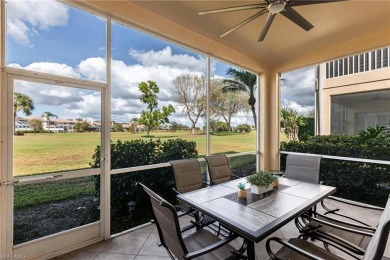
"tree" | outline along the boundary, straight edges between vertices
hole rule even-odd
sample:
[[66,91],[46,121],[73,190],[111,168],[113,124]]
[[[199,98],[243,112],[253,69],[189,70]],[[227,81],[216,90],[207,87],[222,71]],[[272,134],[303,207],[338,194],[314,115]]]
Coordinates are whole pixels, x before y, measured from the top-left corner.
[[176,111],[171,104],[167,106],[168,107],[164,106],[160,109],[162,110],[158,109],[157,93],[159,93],[159,88],[155,82],[148,80],[150,81],[144,82],[139,83],[139,89],[142,94],[140,97],[140,101],[145,104],[147,104],[147,110],[141,111],[140,123],[145,125],[147,128],[147,135],[160,124],[169,123],[168,115],[169,116]]
[[191,129],[193,135],[195,132],[196,125],[200,117],[203,116],[206,110],[206,90],[207,82],[205,76],[201,76],[186,74],[177,77],[172,83],[173,83],[175,94],[175,101],[179,103],[183,106],[183,111],[187,116],[191,122]]
[[34,133],[34,135],[36,131],[40,131],[43,130],[42,122],[38,119],[32,119],[28,122],[30,127],[33,128]]
[[249,110],[246,101],[246,96],[242,93],[235,93],[231,92],[223,93],[222,88],[223,90],[223,84],[222,80],[218,79],[213,79],[210,84],[211,100],[211,112],[218,118],[222,118],[226,123],[230,132],[231,128],[231,120],[234,115],[241,111],[247,112]]
[[139,125],[139,118],[133,118],[130,120],[129,129],[130,133],[131,131],[135,131],[133,132],[136,133],[138,125]]
[[113,127],[113,131],[116,132],[122,132],[123,130],[123,125],[119,123],[115,123]]
[[255,126],[257,129],[256,110],[255,106],[256,102],[255,94],[257,89],[257,79],[256,75],[246,71],[238,70],[233,68],[229,68],[225,74],[231,77],[231,79],[223,79],[224,86],[222,90],[224,93],[231,92],[241,92],[245,93],[249,96],[248,103],[252,112]]
[[181,124],[176,122],[171,122],[170,130],[175,131],[188,131],[189,129],[190,128],[186,125]]
[[50,112],[44,112],[42,115],[42,117],[47,118],[47,127],[50,133],[50,118],[53,118],[54,117],[58,119],[58,116]]
[[[18,92],[14,92],[14,126],[15,124],[17,112],[22,111],[26,116],[30,116],[32,114],[32,110],[35,108],[32,100],[29,96]],[[14,132],[15,134],[15,129]]]
[[298,141],[299,139],[298,137],[299,127],[304,125],[304,121],[303,116],[299,114],[296,110],[289,108],[282,108],[281,111],[281,127],[289,139],[292,140]]
[[77,122],[76,122],[74,126],[74,130],[77,132],[83,132],[88,131],[89,127],[89,126],[88,122],[84,121],[79,121]]

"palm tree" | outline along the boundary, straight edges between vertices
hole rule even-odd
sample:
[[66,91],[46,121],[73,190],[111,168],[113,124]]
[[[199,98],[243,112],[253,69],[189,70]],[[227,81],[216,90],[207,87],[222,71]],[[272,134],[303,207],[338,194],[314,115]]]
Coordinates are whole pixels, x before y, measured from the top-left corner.
[[47,127],[50,133],[50,118],[54,117],[58,119],[58,116],[50,112],[44,112],[42,115],[42,117],[46,117],[47,119]]
[[257,89],[257,76],[247,71],[237,70],[233,68],[229,68],[226,73],[232,79],[223,79],[224,86],[222,89],[223,92],[243,92],[249,95],[248,103],[251,109],[253,116],[255,127],[257,130],[256,110],[255,106],[256,102],[255,94]]
[[299,140],[298,135],[299,127],[305,125],[305,123],[302,115],[299,114],[296,110],[289,108],[281,108],[280,112],[281,114],[281,122],[280,120],[281,127],[289,139],[292,140],[298,141]]
[[[32,99],[28,96],[24,94],[18,92],[14,92],[14,127],[15,125],[15,124],[17,112],[22,111],[27,116],[28,116],[32,114],[32,110],[34,110],[34,105]],[[15,126],[14,128],[14,134],[15,132]]]

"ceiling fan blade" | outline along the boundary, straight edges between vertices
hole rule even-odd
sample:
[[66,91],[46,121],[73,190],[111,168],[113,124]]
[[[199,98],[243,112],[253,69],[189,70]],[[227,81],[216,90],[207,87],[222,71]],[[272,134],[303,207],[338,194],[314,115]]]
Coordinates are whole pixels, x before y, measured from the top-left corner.
[[292,1],[287,3],[288,6],[301,6],[305,5],[322,4],[327,3],[338,2],[349,1],[347,0],[316,0],[318,1],[313,0],[309,1],[310,0],[294,0]]
[[268,11],[265,9],[260,11],[248,18],[238,24],[229,30],[224,33],[225,34],[220,35],[220,37],[223,37],[227,35],[237,29],[252,21],[257,18],[266,13]]
[[308,31],[314,27],[313,25],[297,12],[293,9],[290,7],[286,7],[286,9],[279,13],[281,14],[299,26],[305,30]]
[[264,40],[267,33],[271,25],[276,14],[269,13],[266,20],[264,24],[258,40],[258,42],[260,42]]
[[237,11],[253,9],[264,8],[266,5],[266,3],[261,3],[257,4],[247,5],[233,7],[217,9],[205,11],[198,12],[199,15],[211,14],[218,13],[229,12],[233,11]]

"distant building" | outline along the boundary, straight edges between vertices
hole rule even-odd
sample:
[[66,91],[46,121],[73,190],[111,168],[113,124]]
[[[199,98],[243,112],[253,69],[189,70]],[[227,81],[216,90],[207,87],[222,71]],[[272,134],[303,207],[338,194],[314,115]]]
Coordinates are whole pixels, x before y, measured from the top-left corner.
[[[30,127],[29,122],[30,120],[35,119],[40,120],[42,123],[43,130],[54,132],[75,132],[74,127],[78,120],[72,119],[49,118],[45,117],[16,117],[15,122],[15,131],[31,131],[34,129]],[[100,121],[89,122],[89,131],[101,131],[101,125]]]
[[322,134],[342,134],[353,135],[358,134],[361,130],[365,130],[369,127],[388,124],[390,120],[390,47],[379,49],[342,58],[325,63],[321,65],[322,90],[320,93],[321,106],[320,113],[320,117],[322,121]]
[[16,117],[15,124],[15,131],[31,131],[34,129],[32,128],[31,128],[28,122],[30,121],[24,118]]

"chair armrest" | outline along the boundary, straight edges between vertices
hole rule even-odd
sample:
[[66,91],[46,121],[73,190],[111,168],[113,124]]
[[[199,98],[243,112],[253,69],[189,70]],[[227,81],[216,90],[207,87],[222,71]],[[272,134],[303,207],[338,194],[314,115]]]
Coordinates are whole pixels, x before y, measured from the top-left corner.
[[236,234],[230,234],[229,236],[219,241],[204,248],[191,252],[187,253],[184,257],[184,259],[190,259],[206,254],[223,246],[227,244],[238,237]]
[[334,214],[344,218],[348,219],[366,226],[370,227],[371,226],[367,223],[363,222],[362,220],[356,219],[352,217],[345,214],[339,213],[340,209],[338,208],[329,208],[329,207],[325,205],[325,200],[327,199],[354,206],[363,208],[368,209],[383,211],[385,209],[380,207],[357,202],[344,199],[336,197],[330,196],[323,200],[321,201],[321,205],[325,210],[326,212],[324,213],[325,215],[330,214]]
[[180,217],[181,217],[192,213],[196,211],[195,210],[191,208],[189,208],[184,211],[182,211],[183,209],[182,207],[175,205],[175,208],[177,212],[181,212],[177,214],[179,218]]
[[[358,228],[362,228],[370,230],[367,232],[363,230],[358,230],[348,227],[342,226],[319,219],[312,217],[306,214],[299,216],[306,225],[305,227],[297,226],[301,234],[300,236],[306,237],[310,237],[313,239],[321,241],[325,244],[330,245],[334,247],[355,258],[354,254],[360,255],[364,255],[365,250],[357,245],[352,243],[345,239],[334,234],[325,232],[320,229],[319,228],[325,225],[341,230],[352,233],[365,236],[371,237],[374,235],[375,229],[364,226],[356,225]],[[320,216],[339,223],[344,223],[346,222],[336,220],[325,216]],[[319,224],[316,226],[309,224],[308,220],[315,221]],[[298,218],[294,219],[297,223]]]
[[333,234],[320,231],[316,231],[318,232],[314,232],[308,235],[313,239],[320,241],[329,246],[330,245],[334,247],[355,258],[356,258],[356,256],[352,254],[360,255],[364,255],[365,251],[364,249],[357,245],[352,243],[349,241],[343,238]]
[[204,186],[211,186],[212,185],[211,181],[206,181],[208,180],[204,181],[203,182]]
[[308,252],[292,244],[287,241],[276,237],[272,237],[266,241],[266,249],[268,254],[271,258],[272,259],[279,259],[272,251],[270,247],[270,242],[273,241],[277,242],[284,246],[285,246],[294,251],[310,259],[317,260],[322,260],[322,258],[319,258],[319,257]]
[[285,172],[273,170],[269,170],[268,172],[274,175],[283,176],[285,175]]
[[371,232],[363,231],[347,227],[342,226],[332,223],[310,216],[306,214],[305,214],[300,217],[305,218],[309,220],[315,221],[324,225],[325,225],[338,229],[349,232],[365,236],[373,237],[373,232]]
[[210,185],[208,186],[218,185],[216,184],[219,184],[214,181],[210,180]]
[[176,195],[180,195],[181,193],[180,192],[175,189],[177,188],[172,188],[172,189],[175,193]]
[[331,196],[330,196],[326,198],[332,200],[347,204],[359,207],[361,207],[369,209],[378,210],[383,211],[384,209],[384,208],[371,205],[362,203],[349,200],[337,197]]
[[346,225],[351,227],[353,228],[357,228],[364,229],[370,232],[370,231],[374,233],[376,230],[376,228],[369,226],[357,224],[345,221],[342,220],[329,217],[329,216],[318,213],[315,213],[316,216],[319,216],[324,219],[332,222],[336,222],[342,225]]
[[238,179],[242,177],[232,174],[231,173],[232,179]]
[[[181,217],[189,214],[195,212],[195,210],[191,208],[184,208],[178,205],[174,205],[175,208],[177,212],[181,212],[182,213],[178,213],[178,217]],[[177,194],[175,195],[180,195],[181,193],[174,188],[171,189]],[[183,210],[184,209],[186,210]]]

